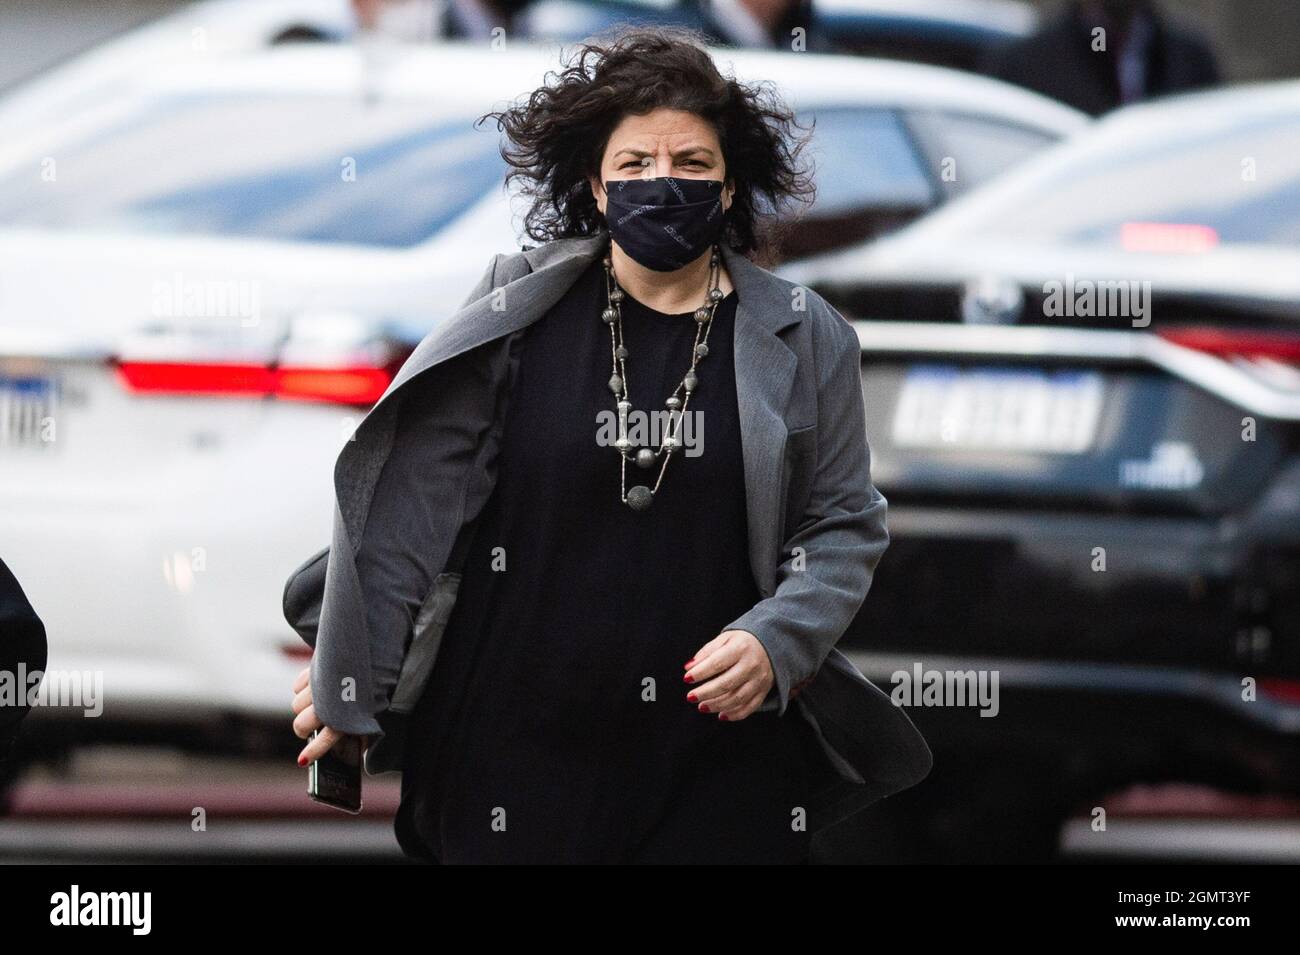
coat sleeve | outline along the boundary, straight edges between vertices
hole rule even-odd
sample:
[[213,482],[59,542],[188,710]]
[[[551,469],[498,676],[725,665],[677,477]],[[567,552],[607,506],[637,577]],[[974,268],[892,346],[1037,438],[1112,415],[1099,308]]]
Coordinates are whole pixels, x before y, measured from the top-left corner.
[[[381,735],[377,716],[387,708],[399,677],[418,611],[448,555],[430,546],[430,542],[452,542],[463,515],[468,481],[483,449],[482,436],[493,421],[496,377],[490,349],[476,348],[450,359],[439,368],[436,382],[411,382],[397,404],[391,441],[378,474],[355,555],[355,576],[337,590],[342,593],[361,592],[362,609],[322,603],[312,666],[313,701],[323,724],[356,735]],[[481,298],[494,287],[496,267],[502,256],[495,255],[465,303]],[[342,686],[344,676],[357,683],[359,699],[351,700],[324,689]],[[368,631],[368,646],[329,648],[332,642],[350,643]],[[335,551],[347,545],[336,508]],[[336,566],[332,558],[327,573],[349,573],[348,561]],[[364,623],[353,617],[352,613],[363,613]]]
[[871,484],[870,451],[866,440],[860,345],[852,326],[826,302],[821,304],[832,316],[828,347],[816,349],[819,369],[817,438],[815,473],[808,508],[796,532],[784,543],[775,592],[726,627],[753,633],[767,651],[775,676],[774,694],[761,707],[784,714],[794,694],[813,678],[864,602],[875,568],[888,545],[885,497]]
[[[493,352],[479,347],[445,362],[435,387],[415,386],[399,408],[392,446],[376,484],[357,557],[358,570],[365,587],[366,614],[372,641],[371,662],[375,711],[385,709],[397,682],[418,612],[448,554],[431,552],[429,541],[453,541],[464,514],[465,482],[474,476],[484,433],[492,425],[495,402]],[[493,289],[497,255],[466,301],[466,305]]]
[[[48,649],[45,627],[24,593],[17,579],[4,562],[0,559],[0,671],[15,677],[21,667],[30,677],[44,673],[47,663]],[[8,706],[0,706],[0,768],[4,764],[17,737],[20,722],[29,713],[28,694],[33,687],[14,680],[15,695]]]

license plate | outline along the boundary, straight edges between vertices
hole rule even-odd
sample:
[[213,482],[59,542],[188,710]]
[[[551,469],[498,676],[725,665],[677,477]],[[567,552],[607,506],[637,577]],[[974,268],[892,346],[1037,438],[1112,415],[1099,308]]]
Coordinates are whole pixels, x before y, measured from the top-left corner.
[[981,451],[1011,451],[1035,453],[1077,454],[1088,450],[1094,441],[1103,400],[1102,375],[1091,372],[985,368],[927,365],[908,369],[894,414],[892,435],[895,446],[906,448],[945,448]]
[[54,428],[60,397],[58,379],[47,375],[15,373],[0,371],[0,449],[30,448],[43,449],[54,447]]

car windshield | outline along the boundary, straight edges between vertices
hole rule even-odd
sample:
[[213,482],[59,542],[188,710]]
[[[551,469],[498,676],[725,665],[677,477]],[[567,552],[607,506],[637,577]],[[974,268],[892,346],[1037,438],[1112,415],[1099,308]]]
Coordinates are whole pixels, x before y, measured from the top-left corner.
[[1234,122],[1230,129],[1182,129],[1168,135],[1127,138],[1103,148],[1076,149],[1037,169],[1002,193],[995,207],[987,205],[979,216],[964,220],[964,232],[1073,245],[1111,246],[1132,251],[1201,251],[1220,245],[1300,245],[1300,122],[1297,117],[1272,115]]
[[154,98],[126,118],[54,149],[55,177],[43,188],[31,189],[31,163],[0,173],[0,225],[113,233],[222,236],[399,247],[413,245],[429,238],[502,183],[505,169],[490,125],[474,129],[473,117],[436,118],[428,101],[353,97],[185,94]]
[[921,160],[913,147],[900,117],[892,110],[831,108],[798,115],[797,120],[805,129],[816,119],[810,149],[816,171],[815,209],[818,215],[833,215],[872,206],[911,208],[928,206],[934,202],[933,189]]

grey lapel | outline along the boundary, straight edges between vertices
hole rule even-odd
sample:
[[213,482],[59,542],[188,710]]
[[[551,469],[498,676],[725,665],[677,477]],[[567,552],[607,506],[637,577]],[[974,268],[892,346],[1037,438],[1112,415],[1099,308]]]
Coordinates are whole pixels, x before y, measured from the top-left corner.
[[[737,290],[738,300],[735,322],[734,359],[749,525],[750,564],[759,588],[765,597],[773,592],[781,542],[780,501],[783,473],[782,458],[787,432],[785,415],[798,359],[778,333],[802,319],[787,294],[788,285],[723,243],[723,260]],[[595,257],[603,252],[609,237],[602,233],[592,236],[553,241],[523,253],[532,270],[464,307],[424,338],[358,429],[359,433],[398,389],[429,368],[490,340],[522,328],[544,315],[572,286]],[[373,469],[342,468],[338,475],[376,473]],[[352,528],[353,541],[359,539],[359,528]],[[345,452],[366,442],[352,442]]]
[[793,384],[798,357],[777,333],[801,320],[783,284],[777,282],[773,276],[724,244],[722,257],[738,292],[734,342],[734,363],[746,490],[750,565],[762,596],[774,593],[782,531],[780,516],[783,472],[783,456],[787,433],[785,411]]

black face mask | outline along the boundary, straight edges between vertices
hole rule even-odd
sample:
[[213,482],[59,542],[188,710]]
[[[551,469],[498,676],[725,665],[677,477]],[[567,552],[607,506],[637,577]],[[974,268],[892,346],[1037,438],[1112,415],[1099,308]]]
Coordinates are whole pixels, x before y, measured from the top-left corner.
[[605,216],[611,237],[633,259],[647,268],[660,272],[674,271],[698,259],[723,234],[724,212],[721,202],[723,181],[674,177],[604,181],[607,199]]

